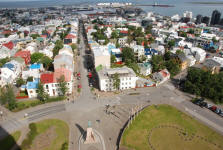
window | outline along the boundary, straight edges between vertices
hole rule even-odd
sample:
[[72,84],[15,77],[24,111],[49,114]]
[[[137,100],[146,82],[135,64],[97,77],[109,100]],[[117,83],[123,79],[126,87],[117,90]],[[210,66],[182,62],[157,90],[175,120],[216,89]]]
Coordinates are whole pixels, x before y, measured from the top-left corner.
[[48,86],[48,85],[46,85],[46,89],[50,88]]
[[30,89],[30,93],[33,93],[32,89],[31,91]]
[[131,80],[131,77],[129,77],[129,80]]

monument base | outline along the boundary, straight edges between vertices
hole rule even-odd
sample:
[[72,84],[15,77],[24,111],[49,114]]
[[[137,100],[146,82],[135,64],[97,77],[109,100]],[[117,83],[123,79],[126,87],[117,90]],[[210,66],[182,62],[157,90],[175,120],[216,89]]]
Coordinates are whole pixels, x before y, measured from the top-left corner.
[[87,128],[86,141],[85,139],[84,144],[90,144],[97,143],[97,141],[93,132],[93,129],[91,128]]

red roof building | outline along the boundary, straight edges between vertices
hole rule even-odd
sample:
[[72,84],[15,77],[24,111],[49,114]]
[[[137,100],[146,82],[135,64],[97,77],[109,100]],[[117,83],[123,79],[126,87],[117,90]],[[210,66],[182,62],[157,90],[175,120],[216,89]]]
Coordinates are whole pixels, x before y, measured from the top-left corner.
[[64,38],[67,39],[73,39],[77,37],[71,34],[69,34]]
[[11,41],[7,43],[4,43],[3,46],[4,46],[10,50],[12,50],[14,47],[14,43]]
[[30,63],[31,59],[31,56],[30,51],[20,51],[16,53],[15,56],[16,57],[20,57],[24,59],[26,65]]
[[45,74],[41,74],[40,80],[42,84],[53,83],[54,83],[54,73],[43,73]]

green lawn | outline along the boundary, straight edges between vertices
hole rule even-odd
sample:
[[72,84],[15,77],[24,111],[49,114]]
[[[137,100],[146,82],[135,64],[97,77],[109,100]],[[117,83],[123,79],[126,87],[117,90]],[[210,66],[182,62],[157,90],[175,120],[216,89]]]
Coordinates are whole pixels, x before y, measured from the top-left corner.
[[[64,122],[60,120],[55,119],[51,119],[47,120],[44,120],[33,124],[35,124],[36,132],[31,135],[33,136],[27,137],[29,141],[30,137],[33,137],[30,139],[34,139],[30,142],[32,143],[28,142],[31,145],[30,148],[23,148],[28,146],[23,146],[26,144],[22,144],[21,150],[28,150],[31,148],[32,150],[34,145],[35,147],[35,141],[39,135],[49,136],[50,138],[50,135],[44,135],[44,133],[48,130],[53,127],[54,129],[54,138],[49,140],[49,144],[50,143],[47,147],[46,145],[43,150],[61,150],[61,149],[65,143],[68,143],[69,135],[69,129],[68,125]],[[41,143],[46,141],[40,141],[43,139],[39,139],[40,140],[36,143]],[[23,143],[25,141],[24,139]],[[66,150],[65,148],[64,150]]]
[[[67,98],[65,97],[52,97],[43,102],[39,100],[33,100],[19,101],[19,100],[15,103],[17,103],[17,107],[14,109],[10,111],[15,112],[16,112],[26,109],[30,107],[32,107],[43,104],[52,102],[61,101],[65,100]],[[8,105],[6,105],[6,108],[8,108]]]
[[9,135],[6,137],[0,140],[0,149],[5,150],[9,150],[14,146],[21,135],[21,132],[19,131],[17,131],[15,132],[10,135]]
[[[133,122],[130,127],[126,129],[122,137],[121,142],[121,146],[129,149],[140,150],[151,150],[151,146],[149,144],[149,140],[153,147],[157,150],[223,150],[223,137],[211,129],[197,121],[185,114],[170,106],[166,105],[159,105],[157,106],[150,106],[141,112],[137,118]],[[160,125],[163,125],[164,127],[159,128]],[[179,132],[180,130],[183,129],[183,132]],[[178,129],[173,127],[179,127]],[[221,145],[221,148],[217,147]],[[212,144],[215,143],[216,145]]]

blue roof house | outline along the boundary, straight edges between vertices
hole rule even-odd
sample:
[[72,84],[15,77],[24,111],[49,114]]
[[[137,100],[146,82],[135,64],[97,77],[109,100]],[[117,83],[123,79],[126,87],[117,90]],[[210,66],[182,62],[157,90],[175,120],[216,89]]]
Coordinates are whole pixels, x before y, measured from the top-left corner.
[[37,91],[39,82],[39,79],[35,79],[35,80],[31,82],[27,82],[26,87],[26,88],[29,98],[33,98],[37,97],[37,93],[38,95]]

